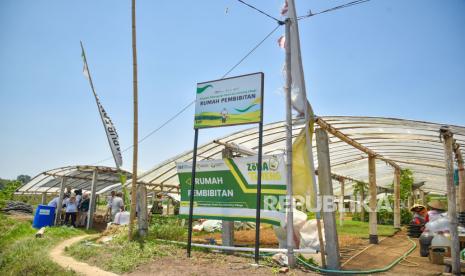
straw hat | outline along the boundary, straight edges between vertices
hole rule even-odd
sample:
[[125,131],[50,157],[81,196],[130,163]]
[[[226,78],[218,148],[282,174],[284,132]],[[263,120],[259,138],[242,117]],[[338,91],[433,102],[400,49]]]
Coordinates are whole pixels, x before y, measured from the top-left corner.
[[418,212],[422,210],[422,209],[426,209],[427,208],[423,205],[419,204],[415,204],[411,207],[410,211],[413,212]]
[[444,203],[438,200],[434,200],[432,201],[427,204],[430,208],[438,210],[442,210],[443,211],[447,209]]

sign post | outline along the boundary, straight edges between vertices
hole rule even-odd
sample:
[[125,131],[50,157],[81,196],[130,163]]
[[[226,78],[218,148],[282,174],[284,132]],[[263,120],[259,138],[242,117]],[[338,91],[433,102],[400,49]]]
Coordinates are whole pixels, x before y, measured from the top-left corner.
[[191,180],[191,186],[189,198],[189,215],[187,256],[191,257],[192,230],[192,226],[196,178],[198,130],[201,128],[219,127],[246,124],[259,123],[259,139],[256,198],[257,199],[256,210],[256,221],[255,261],[258,262],[259,254],[260,218],[262,154],[263,114],[264,78],[264,74],[260,72],[251,74],[200,83],[197,84],[194,127],[195,131]]

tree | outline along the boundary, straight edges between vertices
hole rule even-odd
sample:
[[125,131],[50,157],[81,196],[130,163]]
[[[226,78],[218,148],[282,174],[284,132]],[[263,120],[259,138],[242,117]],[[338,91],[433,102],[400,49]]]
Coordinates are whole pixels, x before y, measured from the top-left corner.
[[365,200],[365,196],[367,192],[368,188],[368,184],[363,182],[357,181],[354,185],[353,193],[356,201],[357,199],[357,195],[360,195],[361,208],[361,212],[360,217],[361,221],[364,221],[365,215],[365,210],[363,204],[363,203]]
[[413,173],[410,169],[403,169],[402,171],[401,169],[400,182],[400,193],[401,201],[404,201],[408,199],[408,197],[412,195],[412,187],[414,182]]
[[14,181],[2,180],[4,186],[3,187],[0,191],[0,209],[2,209],[7,201],[13,199],[13,196],[16,191],[16,189],[22,185],[22,183],[18,181]]
[[21,182],[23,184],[28,183],[31,179],[32,178],[28,175],[24,175],[22,174],[18,176],[17,176],[16,180]]

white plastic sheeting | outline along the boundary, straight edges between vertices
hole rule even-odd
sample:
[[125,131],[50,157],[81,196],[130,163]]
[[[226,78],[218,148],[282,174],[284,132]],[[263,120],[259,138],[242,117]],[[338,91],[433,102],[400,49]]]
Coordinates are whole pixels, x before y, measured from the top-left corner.
[[[444,159],[444,149],[439,137],[439,130],[442,124],[390,118],[339,116],[323,116],[322,119],[351,138],[386,158],[395,162],[403,169],[411,169],[414,174],[415,182],[425,181],[423,190],[442,194],[446,193]],[[332,172],[358,180],[368,182],[368,159],[366,154],[329,134]],[[192,161],[192,151],[188,151],[162,163],[140,176],[139,181],[145,183],[171,185],[178,185],[175,162]],[[263,138],[264,154],[282,153],[285,148],[285,126],[283,122],[278,122],[265,125]],[[229,143],[235,143],[256,150],[258,145],[258,128],[254,127],[246,130],[234,133],[217,140]],[[377,185],[383,187],[390,187],[394,176],[394,169],[383,161],[376,160]],[[223,146],[211,142],[198,147],[198,160],[211,159],[220,159]],[[450,126],[457,143],[465,147],[465,127],[457,126]],[[295,138],[303,126],[302,122],[296,122],[293,127],[293,134]],[[352,190],[351,184],[346,183],[346,195]],[[335,193],[339,192],[339,183],[334,180]],[[316,146],[314,146],[315,165],[317,163]]]
[[17,192],[26,194],[47,193],[59,193],[60,185],[63,177],[66,178],[65,186],[69,186],[73,189],[81,189],[90,191],[91,187],[93,174],[94,170],[97,170],[98,174],[96,185],[96,193],[99,194],[114,190],[121,190],[120,176],[120,172],[126,174],[128,179],[131,177],[131,173],[124,171],[119,171],[115,168],[100,166],[67,166],[43,172],[36,176],[27,183],[18,188]]

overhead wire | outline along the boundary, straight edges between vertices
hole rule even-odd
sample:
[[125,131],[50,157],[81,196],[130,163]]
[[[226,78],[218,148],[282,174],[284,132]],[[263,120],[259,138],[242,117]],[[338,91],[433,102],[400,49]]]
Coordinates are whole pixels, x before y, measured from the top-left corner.
[[[138,145],[139,144],[160,130],[171,122],[179,116],[195,103],[195,100],[193,100],[172,116],[155,129],[151,131],[138,141]],[[257,49],[278,29],[282,25],[278,25],[261,40],[242,58],[227,71],[221,78],[222,79],[224,78],[236,68],[245,60]],[[91,165],[96,165],[101,163],[112,159],[114,157],[110,157],[106,158],[94,163]],[[123,153],[129,150],[135,146],[131,145],[120,152]]]
[[249,7],[270,18],[277,22],[278,24],[282,25],[282,21],[271,15],[261,10],[256,7],[241,0],[236,0],[239,2]]
[[[284,22],[252,5],[247,3],[242,0],[236,0],[239,2],[253,9],[269,18],[274,20],[278,25],[269,33],[255,46],[238,62],[220,78],[223,79],[238,66],[269,38]],[[191,106],[196,102],[193,100],[179,111],[163,123],[158,127],[150,132],[137,142],[139,144],[157,132],[179,116]],[[309,14],[302,16],[297,17],[297,20],[299,20],[310,17],[320,14],[325,13],[352,6],[364,3],[371,0],[357,0],[348,3],[315,13],[309,12]],[[114,157],[109,157],[92,164],[95,165],[107,161]],[[123,153],[134,147],[134,144],[120,151]]]
[[299,20],[310,17],[320,14],[329,12],[344,8],[364,3],[369,1],[371,0],[358,0],[354,1],[337,6],[329,9],[314,13],[311,12],[311,9],[307,15],[297,17],[297,20]]

